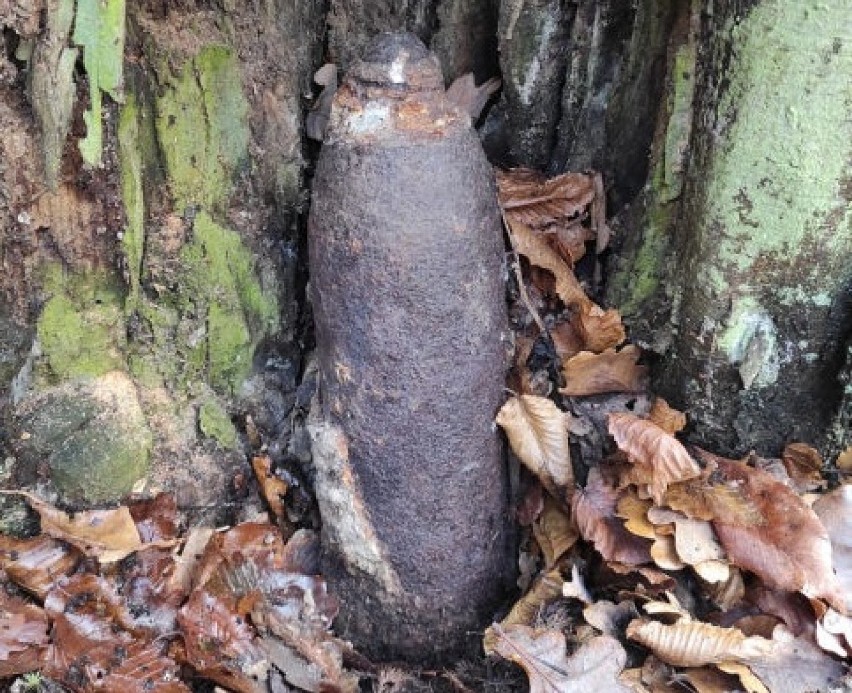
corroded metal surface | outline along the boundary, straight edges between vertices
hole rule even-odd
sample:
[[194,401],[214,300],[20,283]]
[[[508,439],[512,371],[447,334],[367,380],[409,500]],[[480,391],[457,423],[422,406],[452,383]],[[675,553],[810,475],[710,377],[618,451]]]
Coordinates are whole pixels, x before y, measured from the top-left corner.
[[312,426],[318,491],[327,550],[326,572],[344,603],[338,628],[372,656],[426,660],[456,649],[486,623],[514,565],[507,539],[507,494],[502,445],[492,422],[504,385],[506,321],[502,276],[503,246],[491,170],[466,116],[446,102],[438,61],[411,35],[390,34],[380,36],[338,91],[315,178],[309,232],[312,292],[321,378],[319,407]]

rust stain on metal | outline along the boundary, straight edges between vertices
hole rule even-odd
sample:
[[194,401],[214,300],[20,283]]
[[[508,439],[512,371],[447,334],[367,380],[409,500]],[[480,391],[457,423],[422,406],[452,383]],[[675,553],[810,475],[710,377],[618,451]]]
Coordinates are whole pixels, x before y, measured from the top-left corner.
[[[492,173],[467,115],[446,101],[439,61],[411,34],[384,34],[376,40],[337,91],[316,173],[309,226],[311,285],[320,373],[320,420],[345,436],[352,497],[360,499],[356,514],[371,553],[387,563],[384,574],[398,578],[399,591],[390,590],[375,561],[360,565],[339,542],[328,540],[325,571],[343,602],[338,628],[370,655],[425,660],[457,649],[494,616],[492,610],[513,571],[513,554],[507,538],[507,482],[501,442],[492,424],[504,383],[507,324],[502,275],[504,249]],[[341,537],[339,503],[325,503],[326,537]],[[329,487],[340,474],[317,474],[321,506],[340,491]]]

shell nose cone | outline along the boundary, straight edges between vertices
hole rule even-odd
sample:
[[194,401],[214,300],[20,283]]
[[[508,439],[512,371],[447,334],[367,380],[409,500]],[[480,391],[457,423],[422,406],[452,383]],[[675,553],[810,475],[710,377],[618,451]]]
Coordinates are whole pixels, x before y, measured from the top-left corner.
[[364,83],[385,86],[420,90],[443,89],[443,77],[439,60],[431,53],[417,36],[409,32],[384,32],[377,35],[369,44],[362,58],[350,70],[349,77]]

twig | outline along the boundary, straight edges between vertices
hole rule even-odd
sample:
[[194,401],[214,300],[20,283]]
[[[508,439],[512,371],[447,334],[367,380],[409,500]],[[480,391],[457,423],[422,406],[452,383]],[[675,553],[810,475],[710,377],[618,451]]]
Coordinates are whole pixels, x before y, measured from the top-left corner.
[[514,258],[511,264],[516,277],[520,296],[522,302],[529,312],[542,333],[550,337],[549,332],[544,322],[533,305],[531,300],[528,294],[524,283],[519,260],[519,255],[515,238],[505,214],[501,207],[501,215],[504,227],[508,237]]

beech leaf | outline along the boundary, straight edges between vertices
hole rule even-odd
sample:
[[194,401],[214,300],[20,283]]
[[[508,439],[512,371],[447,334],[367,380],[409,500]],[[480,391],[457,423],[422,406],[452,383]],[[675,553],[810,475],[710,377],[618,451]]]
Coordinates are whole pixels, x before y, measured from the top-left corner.
[[831,545],[828,532],[814,511],[795,492],[766,473],[735,461],[716,458],[717,468],[712,477],[717,485],[735,487],[751,501],[759,514],[755,521],[745,524],[737,521],[738,517],[722,512],[713,517],[713,526],[730,562],[759,576],[769,588],[800,592],[807,596],[824,599],[841,611],[845,608],[841,587],[833,571]]
[[563,362],[562,369],[566,384],[559,392],[567,396],[583,396],[616,392],[639,392],[645,389],[647,377],[647,367],[638,365],[637,361],[641,355],[641,349],[629,344],[618,352],[611,348],[599,354],[588,351],[581,352]]
[[615,516],[619,495],[617,490],[606,484],[598,468],[594,467],[589,472],[586,486],[582,491],[574,495],[572,506],[574,517],[582,537],[593,543],[596,549],[606,560],[631,565],[637,565],[650,562],[650,542],[631,533],[626,529],[621,519]]
[[522,395],[508,400],[497,414],[496,423],[505,430],[513,451],[518,457],[541,481],[543,486],[557,499],[564,498],[572,493],[574,480],[565,414],[551,400],[533,395]]
[[757,636],[747,637],[737,628],[724,628],[705,623],[690,621],[683,621],[670,625],[646,619],[636,619],[629,624],[626,633],[628,638],[636,641],[649,649],[660,659],[675,666],[694,667],[731,661],[739,662],[754,661],[770,656],[774,650],[773,641]]
[[698,477],[701,472],[700,467],[676,438],[652,422],[628,413],[614,413],[609,416],[609,430],[619,448],[625,452],[643,481],[648,484],[651,495],[657,504],[662,504],[665,491],[670,484]]

